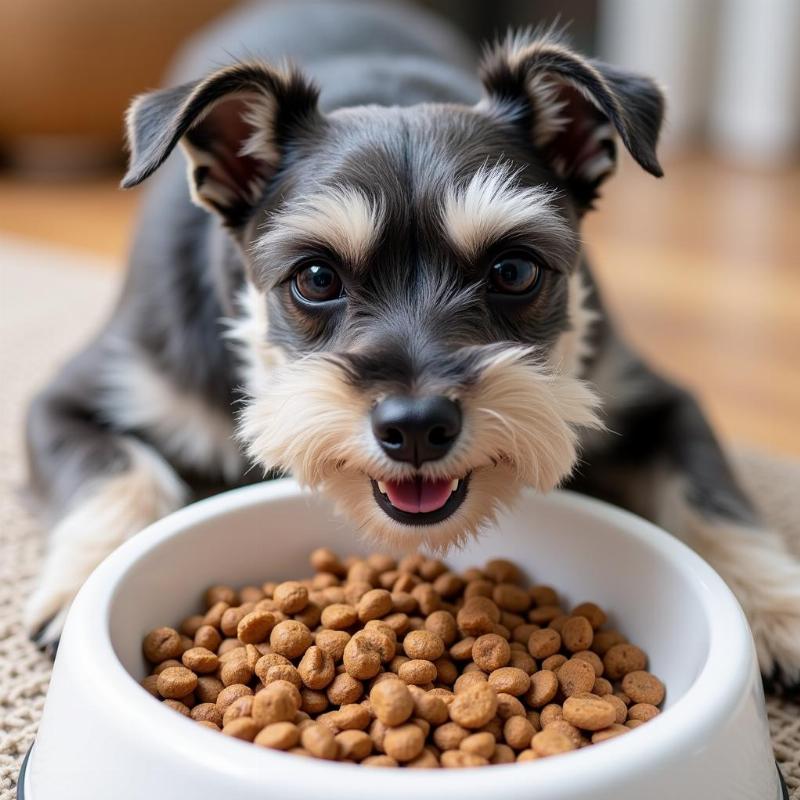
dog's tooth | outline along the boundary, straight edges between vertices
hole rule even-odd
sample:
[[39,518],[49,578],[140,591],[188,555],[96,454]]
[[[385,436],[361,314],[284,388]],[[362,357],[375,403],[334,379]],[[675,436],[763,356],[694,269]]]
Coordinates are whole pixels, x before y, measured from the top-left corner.
[[382,494],[387,495],[387,491],[386,486],[383,482],[379,481],[377,482],[378,488],[379,490]]
[[451,493],[456,491],[459,485],[459,479],[453,479],[450,487]]

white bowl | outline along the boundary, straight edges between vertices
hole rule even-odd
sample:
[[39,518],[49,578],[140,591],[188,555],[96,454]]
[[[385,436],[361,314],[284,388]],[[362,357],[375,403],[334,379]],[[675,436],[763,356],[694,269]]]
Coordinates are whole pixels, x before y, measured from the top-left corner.
[[664,680],[668,691],[664,712],[645,726],[598,746],[537,762],[468,770],[377,770],[304,758],[264,749],[208,731],[159,704],[136,683],[146,672],[139,644],[147,631],[197,611],[200,591],[211,583],[247,584],[307,574],[307,554],[323,544],[343,554],[364,549],[321,498],[302,493],[292,481],[278,481],[238,490],[195,504],[151,526],[115,552],[95,571],[76,599],[64,630],[41,725],[21,787],[26,800],[153,800],[176,797],[197,800],[287,800],[317,798],[355,800],[457,797],[461,800],[544,798],[548,800],[666,800],[700,798],[775,800],[782,793],[770,745],[760,679],[748,627],[736,601],[721,579],[696,555],[672,537],[635,516],[590,499],[563,492],[544,497],[529,493],[484,537],[448,558],[461,569],[499,555],[514,559],[527,568],[531,577],[555,585],[571,604],[590,598],[610,610],[612,623],[649,652],[652,670]]

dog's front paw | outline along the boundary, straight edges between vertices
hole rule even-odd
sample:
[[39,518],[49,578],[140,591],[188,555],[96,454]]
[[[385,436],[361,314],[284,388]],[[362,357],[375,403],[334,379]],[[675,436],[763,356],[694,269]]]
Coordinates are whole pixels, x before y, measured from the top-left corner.
[[795,694],[800,694],[800,565],[792,564],[786,566],[771,582],[751,588],[750,595],[741,598],[750,623],[762,674],[772,688]]
[[800,685],[800,561],[789,552],[780,538],[772,532],[761,529],[724,525],[713,528],[713,537],[706,535],[701,552],[729,585],[739,600],[748,619],[755,643],[760,668],[765,679],[785,689],[797,689]]
[[85,580],[100,560],[93,558],[89,559],[79,549],[56,545],[47,555],[37,587],[28,599],[24,611],[23,622],[31,638],[43,647],[53,647],[59,640],[71,603]]

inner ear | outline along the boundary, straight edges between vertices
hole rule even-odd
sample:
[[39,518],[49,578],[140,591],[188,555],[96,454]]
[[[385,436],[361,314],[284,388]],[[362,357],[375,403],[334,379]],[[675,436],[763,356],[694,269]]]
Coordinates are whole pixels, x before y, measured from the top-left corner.
[[554,112],[549,133],[540,144],[555,172],[570,185],[580,204],[589,206],[597,195],[598,187],[615,171],[617,155],[614,129],[603,113],[577,89],[562,83],[553,94]]
[[524,127],[532,145],[570,187],[581,207],[589,209],[603,180],[614,171],[616,160],[616,136],[641,167],[655,176],[663,174],[655,152],[664,111],[663,95],[650,79],[599,62],[585,59],[571,51],[551,30],[509,36],[487,51],[481,66],[481,78],[488,96],[479,105],[481,110],[506,123]]
[[232,221],[239,217],[261,197],[269,178],[277,167],[279,156],[270,132],[272,111],[266,97],[244,93],[226,97],[214,104],[196,125],[189,129],[181,142],[189,163],[189,183],[193,198],[197,203],[211,208]]

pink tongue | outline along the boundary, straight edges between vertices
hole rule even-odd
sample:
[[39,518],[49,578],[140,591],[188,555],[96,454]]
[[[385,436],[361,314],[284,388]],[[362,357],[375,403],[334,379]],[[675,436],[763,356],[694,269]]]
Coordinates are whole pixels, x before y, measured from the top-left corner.
[[451,493],[451,480],[446,479],[438,480],[426,480],[418,479],[414,481],[398,482],[386,482],[385,485],[390,502],[398,509],[410,513],[427,513],[441,508],[447,501]]

